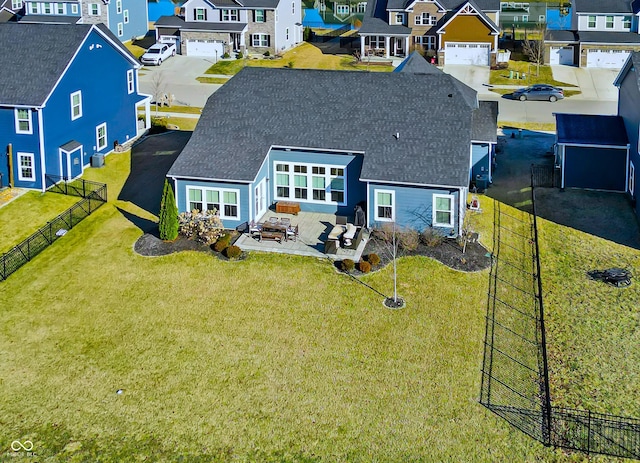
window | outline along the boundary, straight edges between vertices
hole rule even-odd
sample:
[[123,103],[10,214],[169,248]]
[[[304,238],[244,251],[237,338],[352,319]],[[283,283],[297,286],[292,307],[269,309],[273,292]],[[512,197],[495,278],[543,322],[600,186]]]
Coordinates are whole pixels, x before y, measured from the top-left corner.
[[286,39],[288,42],[289,38],[289,28],[286,28]]
[[34,2],[30,4],[30,10],[31,14],[38,14],[39,12],[39,5],[36,3]]
[[76,4],[72,4],[71,7],[71,13],[74,14],[78,14],[78,5]]
[[66,13],[66,4],[62,3],[57,3],[56,6],[56,13],[59,15],[65,15]]
[[255,47],[269,47],[270,43],[270,39],[269,35],[265,34],[252,34],[252,46]]
[[71,120],[75,120],[82,117],[82,98],[81,91],[78,91],[71,94],[70,98],[71,102]]
[[22,0],[12,0],[12,8],[15,12],[16,11],[22,8],[23,4]]
[[434,194],[433,197],[433,212],[432,225],[437,226],[453,226],[454,212],[453,213],[454,201],[454,196],[450,195]]
[[635,195],[635,167],[632,161],[630,161],[629,172],[628,190],[632,197]]
[[345,188],[345,168],[292,163],[275,162],[276,178],[276,199],[294,199],[300,201],[316,202],[325,203],[330,202],[344,204],[346,195]]
[[546,18],[545,15],[539,15],[538,20],[539,24],[540,22],[541,24],[546,22]]
[[134,72],[132,69],[131,70],[127,70],[126,76],[127,82],[127,90],[128,94],[129,94],[133,93],[135,89]]
[[383,49],[385,48],[385,41],[384,36],[371,36],[369,37],[365,37],[365,45],[367,45],[371,48],[376,49],[376,48]]
[[587,26],[589,28],[596,28],[596,16],[592,15],[590,15],[589,17],[588,15]]
[[123,13],[123,18],[124,24],[128,24],[129,22],[129,12],[128,10],[124,10]]
[[122,37],[123,35],[123,23],[119,22],[121,23],[117,23],[117,33],[118,37]]
[[292,14],[295,15],[295,2],[296,1],[292,2]]
[[195,8],[195,12],[194,17],[195,17],[195,21],[206,21],[207,17],[205,8]]
[[265,10],[255,10],[254,15],[254,22],[258,22],[261,23],[266,22],[266,17]]
[[101,150],[107,147],[107,127],[106,123],[104,123],[99,125],[96,128],[96,140],[97,150]]
[[116,0],[116,12],[117,14],[121,14],[122,12],[122,0]]
[[23,134],[32,134],[32,114],[31,110],[19,108],[15,110],[15,123],[16,133]]
[[236,190],[228,190],[205,188],[187,188],[188,206],[190,211],[197,210],[201,212],[215,210],[222,219],[239,219],[239,204],[238,199],[239,195]]
[[227,10],[223,9],[222,12],[222,21],[228,22],[239,21],[239,11],[234,9],[235,10]]
[[632,19],[631,16],[624,16],[623,19],[623,28],[626,29],[631,29],[631,23]]
[[614,17],[612,16],[606,16],[605,19],[605,26],[607,29],[611,29],[614,28]]
[[100,15],[100,5],[96,3],[91,3],[93,4],[89,4],[89,14],[95,16]]
[[386,221],[390,222],[395,220],[395,192],[386,190],[375,190],[375,220],[380,221]]
[[431,50],[435,50],[436,46],[436,37],[434,36],[415,36],[414,39],[415,43],[418,44],[422,45],[425,49]]
[[30,153],[21,153],[17,153],[18,157],[19,170],[18,171],[18,179],[22,181],[35,181],[34,156],[34,154]]
[[404,14],[402,13],[396,13],[395,18],[395,23],[398,24],[403,24],[404,20]]
[[52,8],[51,3],[46,2],[42,4],[43,7],[42,14],[51,14],[52,12]]
[[427,12],[423,12],[423,13],[415,16],[415,25],[436,25],[437,21],[437,17],[436,16],[432,16],[428,13]]
[[357,13],[365,13],[366,9],[367,2],[359,2],[357,5]]
[[349,6],[350,5],[339,4],[341,5],[335,5],[336,10],[336,14],[341,15],[348,15],[350,11]]

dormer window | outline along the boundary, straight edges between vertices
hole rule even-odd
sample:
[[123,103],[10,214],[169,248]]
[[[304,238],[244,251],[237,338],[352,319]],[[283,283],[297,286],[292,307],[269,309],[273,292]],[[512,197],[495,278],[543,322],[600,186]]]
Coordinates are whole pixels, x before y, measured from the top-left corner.
[[395,23],[398,24],[403,24],[404,22],[404,14],[402,13],[396,13],[395,16]]
[[623,28],[626,29],[630,30],[631,28],[631,23],[632,19],[631,16],[624,16],[623,19]]

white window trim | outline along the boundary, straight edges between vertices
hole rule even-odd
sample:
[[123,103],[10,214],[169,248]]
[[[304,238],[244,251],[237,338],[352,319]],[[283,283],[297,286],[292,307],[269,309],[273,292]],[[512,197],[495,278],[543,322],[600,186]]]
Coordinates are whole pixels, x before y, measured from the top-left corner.
[[[433,206],[432,219],[432,226],[450,227],[454,227],[455,217],[455,196],[448,194],[433,194],[432,202]],[[437,214],[436,206],[437,198],[447,198],[451,199],[451,209],[449,210],[451,219],[449,223],[441,223],[436,221]]]
[[[32,110],[27,108],[16,108],[14,111],[15,127],[16,133],[19,134],[33,134],[33,125]],[[19,110],[23,110],[26,109],[28,113],[29,130],[20,130],[19,125],[20,120],[18,118],[18,112]]]
[[129,22],[129,11],[130,10],[127,9],[123,10],[123,20],[124,24],[128,24]]
[[[75,92],[71,93],[70,97],[71,115],[71,121],[81,118],[83,114],[82,99],[82,94],[80,90]],[[79,97],[79,113],[76,117],[74,114],[74,105],[73,100],[76,95],[80,96]]]
[[117,14],[121,14],[122,12],[122,0],[116,0],[116,12]]
[[[605,18],[605,29],[615,29],[616,17],[611,15],[606,15]],[[608,24],[608,21],[609,17],[611,20],[611,25],[609,28]]]
[[56,11],[56,14],[61,15],[66,15],[66,4],[62,3],[57,3],[55,7]]
[[631,162],[630,160],[629,171],[629,177],[628,190],[631,196],[634,197],[635,195],[635,167],[632,160]]
[[[220,210],[216,211],[221,219],[235,220],[239,220],[241,216],[241,201],[240,190],[236,189],[211,187],[187,186],[186,189],[186,201],[185,206],[189,209],[190,197],[190,191],[196,191],[198,190],[202,192],[202,198],[203,207],[207,204],[206,197],[206,191],[216,191],[219,195]],[[236,194],[236,204],[229,204],[236,206],[237,214],[236,216],[229,216],[225,215],[225,210],[224,193],[226,192],[232,192]]]
[[[291,201],[306,203],[321,204],[346,205],[348,193],[347,189],[347,167],[343,165],[321,164],[275,160],[273,164],[274,179],[273,184],[273,196],[276,200]],[[305,175],[307,178],[307,190],[311,193],[306,199],[300,198],[295,198],[295,184],[294,175]],[[313,182],[312,177],[319,177],[324,176],[325,180],[325,200],[313,200]],[[344,181],[344,190],[337,190],[343,192],[343,201],[339,202],[331,200],[331,179],[342,178]],[[290,197],[279,196],[277,192],[278,186],[276,178],[277,173],[281,173],[289,175],[289,185]],[[304,174],[294,172],[294,166],[306,166],[308,171]],[[278,164],[289,165],[289,171],[285,172],[277,171],[276,167]],[[326,169],[324,174],[312,174],[313,167],[318,167]],[[342,176],[331,175],[331,169],[343,169],[344,175]]]
[[39,4],[35,2],[31,2],[29,5],[29,10],[31,14],[39,14],[40,8],[39,9]]
[[[239,22],[240,20],[240,10],[236,9],[222,9],[221,12],[221,22]],[[232,19],[232,15],[236,17],[236,19]],[[235,14],[231,13],[235,11]],[[227,19],[225,19],[225,16],[227,16]]]
[[[265,23],[266,21],[266,10],[262,9],[259,9],[255,10],[255,22],[258,23]],[[262,19],[259,20],[258,17],[258,12],[261,12],[262,14]]]
[[[90,3],[88,6],[88,14],[92,16],[99,16],[101,13],[101,8],[99,4],[97,3]],[[93,13],[93,8],[94,4],[97,8],[97,13]]]
[[[18,170],[18,181],[36,181],[35,162],[35,154],[31,153],[21,152],[17,152]],[[21,158],[24,157],[29,157],[31,160],[32,177],[24,177],[22,174],[22,167]]]
[[[205,14],[206,9],[202,7],[200,8],[195,8],[195,12],[194,21],[206,21],[206,12]],[[198,19],[200,15],[202,19]]]
[[124,29],[123,24],[122,22],[118,22],[117,25],[117,33],[118,37],[122,37],[124,34]]
[[[251,39],[252,47],[257,48],[268,48],[270,42],[268,38],[270,34],[262,33],[256,33],[252,34]],[[263,39],[266,44],[263,45]],[[257,38],[257,43],[256,41]]]
[[[396,219],[396,211],[395,192],[394,190],[374,189],[374,220],[382,222],[394,222]],[[391,207],[392,211],[391,218],[381,217],[378,214],[378,193],[391,194]]]
[[[108,143],[108,141],[107,122],[97,125],[96,128],[96,149],[99,151],[107,147]],[[104,145],[102,147],[99,143],[99,129],[101,128],[104,127],[105,131],[104,141]]]
[[78,14],[78,5],[76,4],[72,4],[71,7],[71,14]]
[[130,69],[131,70],[127,70],[126,77],[127,75],[127,86],[128,94],[132,94],[135,90],[135,81],[134,70]]
[[[586,25],[588,29],[593,29],[597,28],[598,18],[597,16],[593,15],[588,15],[586,21],[587,24]],[[590,18],[593,17],[594,19],[594,25],[592,26],[590,26]]]
[[[51,2],[43,2],[42,5],[42,14],[48,15],[53,13],[53,6]],[[48,8],[48,13],[47,10],[47,6]]]
[[18,10],[22,8],[23,4],[22,0],[12,0],[12,9],[17,11]]

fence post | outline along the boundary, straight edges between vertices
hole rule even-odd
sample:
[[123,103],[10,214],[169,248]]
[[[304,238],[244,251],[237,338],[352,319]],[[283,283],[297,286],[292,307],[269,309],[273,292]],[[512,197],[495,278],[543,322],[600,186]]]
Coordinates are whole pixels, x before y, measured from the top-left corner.
[[87,198],[86,197],[85,187],[86,183],[84,179],[82,180],[83,194],[83,198]]
[[591,455],[590,454],[591,442],[591,411],[589,408],[588,413],[588,422],[587,427],[588,431],[587,436],[587,456]]

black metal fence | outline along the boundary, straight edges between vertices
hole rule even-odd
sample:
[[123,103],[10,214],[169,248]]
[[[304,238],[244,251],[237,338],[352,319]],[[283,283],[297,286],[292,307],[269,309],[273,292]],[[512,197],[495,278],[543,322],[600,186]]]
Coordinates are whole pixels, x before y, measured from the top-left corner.
[[532,187],[559,187],[560,177],[559,169],[556,169],[553,164],[547,164],[543,165],[531,165]]
[[348,24],[336,29],[328,30],[325,32],[319,34],[312,31],[311,42],[326,42],[330,40],[340,36],[353,29],[352,24]]
[[56,217],[12,249],[0,256],[0,281],[6,280],[12,274],[75,226],[105,203],[107,199],[107,185],[80,179],[69,182],[64,181],[56,182],[56,177],[47,177],[48,190],[53,192],[82,197],[83,199]]
[[515,427],[546,445],[593,453],[640,459],[640,419],[631,418],[553,406],[550,398],[544,319],[535,201],[535,188],[541,180],[537,175],[547,166],[531,166],[531,192],[532,214],[520,211],[506,213],[497,202],[494,214],[494,256],[491,269],[488,296],[484,357],[482,370],[481,403]]

